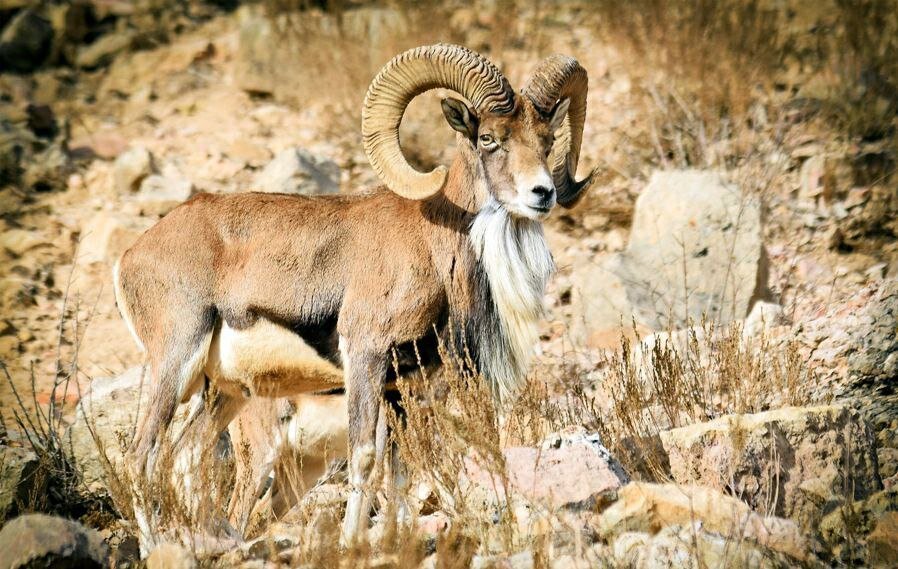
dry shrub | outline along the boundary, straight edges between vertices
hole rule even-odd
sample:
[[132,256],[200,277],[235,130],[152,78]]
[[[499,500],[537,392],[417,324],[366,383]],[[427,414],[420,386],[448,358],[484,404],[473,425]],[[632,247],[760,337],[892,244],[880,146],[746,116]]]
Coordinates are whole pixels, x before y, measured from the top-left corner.
[[632,344],[626,335],[622,335],[621,350],[606,356],[598,388],[607,399],[600,423],[605,442],[634,476],[656,481],[668,478],[665,454],[660,446],[659,433],[664,430],[712,420],[724,415],[754,413],[789,405],[806,405],[815,398],[816,377],[807,366],[796,341],[782,338],[771,338],[765,332],[756,337],[745,337],[739,324],[721,325],[705,322],[699,326],[676,332],[660,333],[648,339]]
[[611,169],[628,177],[645,177],[657,167],[737,168],[746,163],[772,158],[786,131],[794,130],[800,135],[812,132],[832,141],[853,142],[886,140],[892,156],[898,149],[898,39],[898,0],[836,1],[832,4],[789,2],[777,5],[759,0],[689,1],[640,0],[624,3],[605,1],[596,2],[592,20],[596,34],[621,53],[621,73],[630,78],[637,121],[620,129],[621,164],[609,163]]
[[656,86],[672,81],[683,94],[698,101],[700,106],[716,116],[739,116],[747,112],[758,87],[769,86],[773,80],[773,72],[782,62],[785,48],[781,36],[781,15],[759,0],[678,0],[671,2],[660,0],[638,0],[624,4],[602,0],[595,7],[600,33],[638,57],[639,63],[654,71],[657,77],[648,79]]
[[77,366],[78,354],[85,331],[93,314],[95,304],[84,306],[79,299],[70,300],[70,291],[75,272],[74,267],[69,275],[61,305],[52,377],[48,380],[51,386],[47,403],[43,404],[38,399],[38,380],[33,364],[29,369],[26,383],[12,376],[5,361],[0,360],[0,368],[15,400],[13,404],[0,411],[0,432],[6,433],[9,424],[13,424],[24,437],[29,448],[37,457],[37,465],[30,485],[32,490],[23,502],[16,505],[19,513],[32,512],[46,512],[76,518],[90,518],[96,521],[110,521],[112,505],[102,496],[93,495],[83,482],[83,475],[73,455],[71,440],[65,436],[67,424],[64,419],[64,406],[70,396],[81,398],[79,378],[83,377]]
[[[680,1],[639,0],[627,3],[604,1],[596,2],[593,19],[598,35],[619,50],[627,64],[627,72],[633,79],[634,103],[640,111],[639,133],[628,137],[627,144],[633,147],[634,163],[621,167],[630,174],[645,173],[644,167],[718,166],[750,147],[750,141],[737,139],[743,129],[751,130],[768,109],[759,105],[763,94],[771,89],[788,47],[782,36],[782,14],[758,0]],[[743,143],[722,153],[720,147],[734,141]]]
[[819,100],[826,119],[839,126],[847,135],[867,140],[875,140],[894,137],[898,126],[898,0],[836,0],[833,12],[813,31],[815,42],[806,51],[804,63],[815,71],[815,82],[806,90],[806,96]]
[[[573,425],[595,427],[595,409],[579,378],[563,379],[560,383],[531,376],[515,400],[497,405],[485,378],[470,371],[473,367],[468,357],[440,347],[444,365],[438,375],[430,377],[425,373],[418,377],[397,382],[403,403],[403,413],[390,416],[395,447],[410,485],[405,492],[414,494],[418,483],[424,483],[432,492],[422,505],[412,494],[398,499],[409,503],[411,512],[443,511],[450,519],[450,531],[440,536],[436,545],[438,564],[445,563],[449,566],[468,566],[471,555],[509,554],[526,549],[531,551],[536,559],[548,559],[552,532],[576,535],[580,529],[571,527],[560,511],[548,510],[530,502],[509,484],[503,448],[511,446],[538,446],[549,434]],[[488,473],[489,487],[468,483],[467,475],[477,472]]]

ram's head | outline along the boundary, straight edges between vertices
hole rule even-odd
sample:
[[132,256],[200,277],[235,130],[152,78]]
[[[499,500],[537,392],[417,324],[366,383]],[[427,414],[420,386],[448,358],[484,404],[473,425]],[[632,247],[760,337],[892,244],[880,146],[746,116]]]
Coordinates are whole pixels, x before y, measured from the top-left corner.
[[492,198],[516,216],[537,219],[545,217],[555,204],[571,208],[581,197],[592,182],[594,170],[581,181],[575,181],[586,111],[587,73],[574,58],[563,56],[550,56],[538,66],[526,87],[517,95],[500,71],[481,55],[460,46],[440,44],[409,50],[390,61],[370,85],[365,101],[362,126],[365,148],[372,165],[390,189],[409,199],[423,200],[433,197],[443,189],[447,178],[447,170],[443,165],[426,174],[413,169],[402,154],[399,141],[399,126],[406,107],[414,97],[430,89],[441,88],[453,90],[465,99],[445,98],[442,103],[443,112],[451,127],[460,133],[460,149],[483,181]]

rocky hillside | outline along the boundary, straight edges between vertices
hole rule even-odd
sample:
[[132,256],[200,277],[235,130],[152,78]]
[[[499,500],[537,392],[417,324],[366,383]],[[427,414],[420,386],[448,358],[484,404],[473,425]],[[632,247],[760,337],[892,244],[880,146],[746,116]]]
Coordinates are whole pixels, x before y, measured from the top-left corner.
[[[767,567],[843,565],[894,566],[898,559],[898,128],[898,7],[893,0],[806,2],[633,3],[516,1],[407,3],[265,1],[256,3],[87,0],[64,2],[0,1],[0,358],[9,381],[0,381],[0,521],[0,567],[20,567],[37,558],[134,567],[138,550],[118,460],[140,413],[141,357],[115,307],[110,272],[117,257],[169,210],[198,192],[352,193],[379,184],[362,150],[358,126],[364,89],[383,63],[407,47],[440,41],[461,43],[488,55],[519,88],[539,59],[555,51],[576,56],[591,76],[582,164],[599,166],[599,181],[578,209],[553,213],[546,230],[559,270],[545,299],[548,311],[526,397],[499,413],[464,394],[478,389],[460,377],[444,403],[410,411],[439,443],[433,448],[399,428],[399,447],[420,490],[411,524],[396,524],[389,506],[380,507],[365,545],[342,553],[336,546],[346,489],[338,472],[283,509],[260,505],[257,524],[237,541],[209,544],[189,522],[171,521],[171,545],[157,550],[155,563],[258,567],[282,564],[465,567]],[[452,159],[455,145],[432,93],[412,104],[402,127],[403,147],[423,168]],[[223,438],[213,470],[231,473],[235,451]],[[41,514],[13,517],[35,510],[79,519],[82,525]],[[266,411],[286,424],[299,411]]]

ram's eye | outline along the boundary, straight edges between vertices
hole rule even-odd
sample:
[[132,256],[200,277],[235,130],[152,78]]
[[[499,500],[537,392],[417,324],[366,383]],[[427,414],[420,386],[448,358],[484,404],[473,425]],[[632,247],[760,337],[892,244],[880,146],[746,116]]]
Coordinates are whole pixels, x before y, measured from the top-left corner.
[[492,136],[487,134],[479,135],[479,140],[482,147],[489,149],[493,149],[497,146],[497,142]]

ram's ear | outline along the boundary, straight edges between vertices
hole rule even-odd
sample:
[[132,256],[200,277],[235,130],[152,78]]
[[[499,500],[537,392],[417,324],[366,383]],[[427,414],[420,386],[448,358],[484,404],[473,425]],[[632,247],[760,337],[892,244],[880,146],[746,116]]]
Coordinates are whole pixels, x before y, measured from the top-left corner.
[[570,104],[570,98],[564,98],[558,102],[552,112],[550,123],[551,132],[556,132],[561,127],[568,112]]
[[478,127],[478,120],[475,112],[464,102],[458,99],[451,97],[442,98],[441,105],[445,117],[450,126],[470,140],[475,140],[477,135]]

